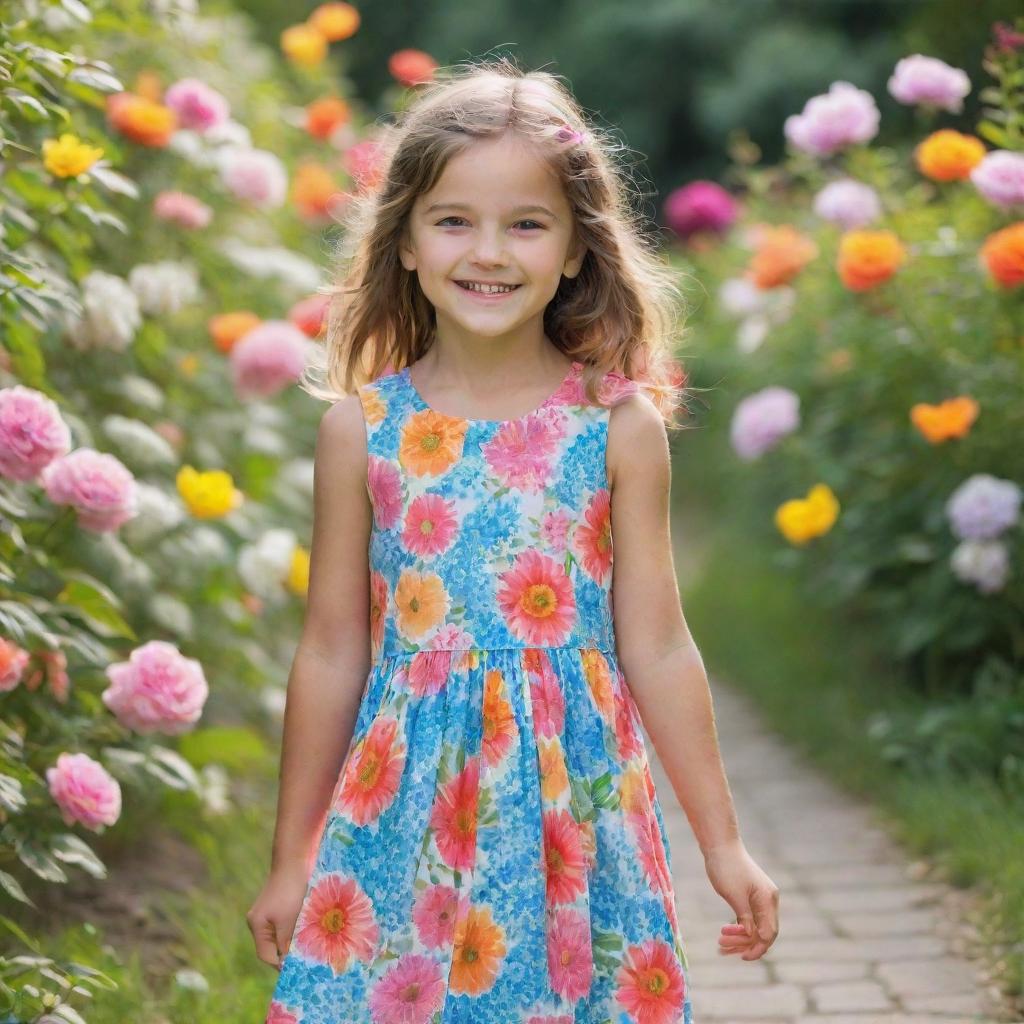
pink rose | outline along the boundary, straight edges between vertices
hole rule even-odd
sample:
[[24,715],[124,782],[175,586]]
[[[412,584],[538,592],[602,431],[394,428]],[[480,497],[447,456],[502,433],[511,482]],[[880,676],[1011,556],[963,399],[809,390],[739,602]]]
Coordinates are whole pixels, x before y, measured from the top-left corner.
[[16,480],[25,481],[34,479],[50,462],[69,451],[71,442],[70,432],[56,404],[42,392],[20,385],[0,389],[0,474]]
[[881,202],[878,193],[869,185],[850,179],[843,179],[831,182],[823,187],[816,195],[813,205],[814,211],[824,219],[841,225],[848,230],[862,226],[879,218],[882,212]]
[[308,340],[300,329],[287,321],[268,320],[249,331],[233,346],[229,355],[232,366],[236,393],[240,399],[272,396],[299,379],[305,367]]
[[102,831],[104,826],[112,825],[118,820],[121,810],[121,790],[118,783],[101,764],[85,754],[64,752],[59,755],[56,765],[45,770],[50,794],[59,806],[63,819],[68,826],[77,822],[94,831]]
[[12,642],[0,637],[0,692],[9,692],[16,688],[21,680],[25,668],[29,661],[29,653]]
[[188,731],[200,718],[208,693],[208,686],[200,662],[181,654],[173,644],[155,639],[133,650],[128,661],[109,665],[105,673],[112,684],[100,695],[103,701],[125,727],[142,734],[157,732],[174,735]]
[[228,148],[223,155],[220,170],[224,183],[235,197],[262,207],[277,207],[282,205],[286,197],[288,181],[286,169],[280,159],[269,151],[237,146]]
[[205,227],[210,223],[213,213],[212,208],[195,197],[180,191],[166,190],[159,193],[155,198],[153,206],[154,213],[159,219],[175,223],[189,230],[193,230]]
[[380,144],[375,139],[364,139],[346,148],[343,154],[342,161],[344,170],[354,181],[358,187],[373,186],[382,172],[381,161],[382,156]]
[[751,461],[758,458],[799,426],[799,398],[791,389],[777,386],[768,386],[743,398],[736,407],[730,426],[731,443],[737,454],[744,460]]
[[818,156],[826,156],[850,144],[867,142],[878,133],[880,114],[873,98],[869,93],[843,81],[836,81],[830,88],[828,93],[816,96],[807,101],[801,114],[788,116],[784,124],[784,133],[788,140],[799,149]]
[[40,480],[50,500],[56,504],[71,505],[76,509],[79,524],[84,528],[96,532],[112,532],[137,514],[137,489],[133,475],[115,456],[86,447],[82,447],[51,462],[41,473]]
[[984,198],[995,205],[1006,208],[1024,203],[1024,154],[1006,150],[996,150],[988,153],[970,172],[970,179]]
[[970,91],[971,86],[969,78],[963,70],[953,67],[939,59],[917,54],[900,59],[888,83],[888,91],[898,102],[908,105],[926,105],[957,113],[962,111],[964,98]]
[[697,180],[672,191],[665,200],[663,210],[667,225],[678,235],[685,238],[694,233],[704,231],[722,233],[732,225],[737,215],[737,204],[729,192],[713,181]]
[[164,96],[164,104],[176,113],[180,127],[192,130],[201,134],[221,125],[228,120],[230,112],[229,102],[224,96],[200,80],[193,78],[184,78],[169,87]]

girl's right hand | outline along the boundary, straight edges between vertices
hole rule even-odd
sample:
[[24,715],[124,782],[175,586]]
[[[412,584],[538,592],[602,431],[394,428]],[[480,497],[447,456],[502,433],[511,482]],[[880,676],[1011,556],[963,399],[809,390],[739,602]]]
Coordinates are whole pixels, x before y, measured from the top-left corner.
[[260,960],[279,970],[287,953],[308,884],[308,879],[304,866],[297,865],[286,868],[272,870],[262,890],[245,917],[255,942],[257,953]]

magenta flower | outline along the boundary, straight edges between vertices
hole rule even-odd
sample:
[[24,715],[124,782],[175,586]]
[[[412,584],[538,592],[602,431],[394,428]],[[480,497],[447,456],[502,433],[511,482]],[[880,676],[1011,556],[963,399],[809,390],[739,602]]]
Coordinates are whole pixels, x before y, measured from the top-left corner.
[[773,447],[783,438],[794,431],[799,425],[799,398],[791,389],[777,386],[769,386],[747,396],[739,402],[734,412],[730,429],[732,447],[743,460],[752,461]]
[[199,661],[183,656],[170,642],[153,640],[133,650],[128,661],[109,665],[105,673],[112,684],[100,695],[103,701],[125,727],[142,734],[157,732],[174,735],[188,731],[200,718],[208,693],[208,685]]
[[308,339],[298,327],[286,321],[269,319],[246,333],[233,347],[230,353],[236,395],[242,399],[273,396],[299,379],[305,367]]
[[72,505],[77,512],[79,525],[94,532],[109,532],[115,530],[138,513],[137,487],[133,475],[115,456],[86,447],[82,447],[51,462],[40,474],[40,480],[49,499],[56,504]]
[[697,180],[672,191],[665,200],[663,210],[666,222],[673,232],[684,238],[701,231],[723,233],[732,225],[737,216],[737,204],[729,192],[713,181]]
[[836,81],[830,88],[828,93],[816,96],[807,101],[801,114],[788,116],[784,124],[784,135],[797,149],[819,156],[827,156],[849,145],[868,141],[878,133],[880,114],[873,98],[867,91],[860,89],[845,81]]
[[19,384],[0,390],[0,474],[19,481],[33,480],[50,463],[70,450],[71,438],[70,431],[57,406],[47,395]]
[[879,218],[882,212],[880,199],[877,192],[868,185],[849,179],[830,182],[816,195],[813,206],[815,213],[827,221],[838,223],[848,230],[860,227]]
[[224,124],[230,116],[230,106],[228,100],[221,94],[200,80],[193,78],[185,78],[174,83],[166,90],[163,103],[177,114],[179,127],[192,130],[201,134]]
[[45,772],[49,791],[59,808],[64,822],[69,826],[77,822],[94,831],[101,832],[105,826],[112,825],[118,820],[121,810],[121,791],[119,783],[101,764],[86,754],[62,752],[59,756],[55,766],[48,768]]
[[962,111],[964,97],[970,92],[971,84],[966,72],[950,65],[939,59],[915,53],[898,61],[887,85],[889,93],[899,102],[906,105],[919,105],[941,108],[954,114]]
[[236,198],[265,208],[280,207],[286,198],[288,181],[286,169],[280,159],[269,151],[238,146],[231,146],[221,155],[219,167],[222,179],[227,187]]
[[1005,150],[996,150],[987,153],[980,163],[976,165],[970,173],[970,179],[984,199],[996,205],[1005,208],[1024,204],[1024,154]]
[[175,223],[189,230],[193,230],[205,227],[210,223],[213,213],[212,208],[197,198],[181,191],[166,190],[161,192],[155,197],[153,207],[154,213],[159,219]]

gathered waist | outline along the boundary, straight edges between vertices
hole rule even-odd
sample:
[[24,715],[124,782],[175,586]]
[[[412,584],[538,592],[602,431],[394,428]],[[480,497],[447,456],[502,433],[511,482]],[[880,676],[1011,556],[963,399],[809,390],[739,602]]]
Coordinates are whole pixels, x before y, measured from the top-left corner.
[[549,652],[556,651],[574,652],[597,651],[607,656],[615,657],[616,653],[614,644],[586,643],[584,644],[538,645],[530,644],[482,647],[478,646],[443,647],[422,648],[414,650],[385,650],[378,653],[372,661],[373,667],[400,660],[410,660],[418,656],[427,655],[439,656],[460,654],[465,655],[476,655],[483,659],[492,654],[501,654],[509,652],[544,651]]

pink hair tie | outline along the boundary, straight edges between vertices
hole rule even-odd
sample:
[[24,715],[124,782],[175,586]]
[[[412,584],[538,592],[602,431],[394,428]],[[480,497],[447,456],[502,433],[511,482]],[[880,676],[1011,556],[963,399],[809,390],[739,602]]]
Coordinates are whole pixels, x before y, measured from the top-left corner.
[[567,123],[563,123],[558,129],[556,133],[556,138],[562,143],[574,145],[583,142],[585,135],[584,131],[574,129]]

